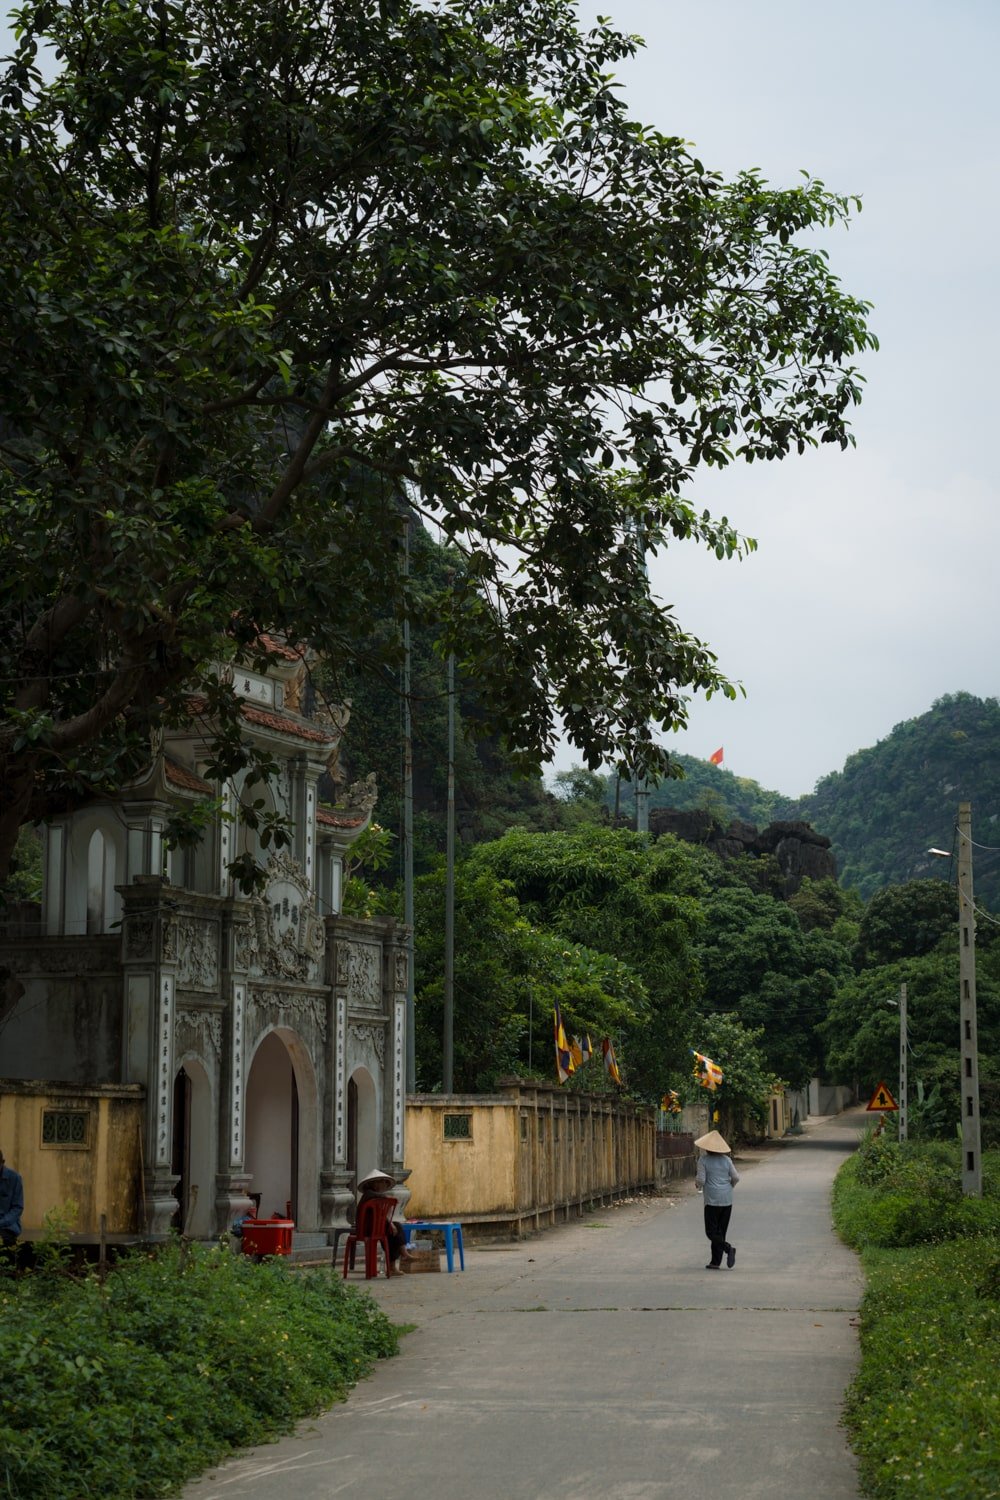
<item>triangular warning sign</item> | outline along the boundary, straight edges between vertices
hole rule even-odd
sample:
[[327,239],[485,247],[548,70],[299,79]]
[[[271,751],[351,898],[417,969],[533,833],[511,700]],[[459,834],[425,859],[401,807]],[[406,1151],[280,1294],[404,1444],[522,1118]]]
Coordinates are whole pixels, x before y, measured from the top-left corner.
[[884,1082],[880,1082],[874,1092],[871,1100],[867,1106],[867,1111],[898,1111],[898,1105],[890,1091]]

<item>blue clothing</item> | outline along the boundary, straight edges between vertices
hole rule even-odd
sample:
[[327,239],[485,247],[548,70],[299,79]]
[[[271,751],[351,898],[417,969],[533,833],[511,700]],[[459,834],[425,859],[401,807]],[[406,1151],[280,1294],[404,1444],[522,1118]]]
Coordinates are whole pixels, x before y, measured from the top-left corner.
[[696,1188],[704,1191],[704,1201],[707,1206],[730,1206],[733,1201],[733,1186],[741,1180],[739,1174],[733,1163],[730,1155],[717,1152],[703,1152],[698,1163],[695,1182]]
[[17,1237],[21,1231],[21,1216],[24,1210],[23,1185],[21,1176],[6,1165],[0,1169],[0,1233]]

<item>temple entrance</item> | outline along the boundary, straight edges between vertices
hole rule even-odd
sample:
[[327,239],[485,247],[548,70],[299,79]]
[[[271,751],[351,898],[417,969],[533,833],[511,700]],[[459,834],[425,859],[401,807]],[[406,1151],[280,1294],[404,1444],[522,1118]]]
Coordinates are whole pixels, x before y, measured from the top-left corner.
[[209,1237],[213,1232],[215,1166],[213,1156],[211,1090],[207,1073],[197,1058],[187,1058],[175,1076],[173,1096],[173,1128],[171,1170],[179,1179],[173,1193],[179,1205],[170,1223],[180,1232],[195,1237]]
[[251,1175],[250,1194],[261,1217],[290,1216],[297,1219],[298,1209],[299,1105],[295,1072],[288,1049],[279,1035],[272,1031],[262,1041],[253,1058],[246,1089],[246,1168]]
[[358,1176],[384,1165],[378,1158],[378,1141],[379,1137],[376,1087],[370,1074],[365,1068],[358,1068],[348,1081],[347,1102],[347,1165],[356,1187]]

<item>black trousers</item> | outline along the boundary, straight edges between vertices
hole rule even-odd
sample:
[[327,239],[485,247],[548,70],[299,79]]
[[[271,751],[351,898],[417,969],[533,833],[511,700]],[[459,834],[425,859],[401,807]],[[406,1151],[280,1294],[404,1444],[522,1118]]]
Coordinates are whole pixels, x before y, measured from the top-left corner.
[[705,1203],[704,1209],[705,1232],[711,1243],[711,1264],[720,1266],[725,1253],[731,1248],[726,1239],[727,1232],[733,1205],[712,1205]]

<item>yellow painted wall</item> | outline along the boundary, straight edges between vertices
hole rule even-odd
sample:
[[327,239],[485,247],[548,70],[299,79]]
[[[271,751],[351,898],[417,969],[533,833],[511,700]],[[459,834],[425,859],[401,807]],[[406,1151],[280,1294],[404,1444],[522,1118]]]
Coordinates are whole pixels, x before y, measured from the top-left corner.
[[[504,1084],[500,1096],[411,1096],[406,1107],[406,1156],[409,1217],[478,1220],[554,1222],[582,1204],[656,1184],[655,1114],[602,1096],[568,1094],[552,1085]],[[469,1138],[448,1138],[445,1122],[448,1115],[465,1116],[469,1122]]]
[[[141,1141],[143,1090],[137,1086],[78,1088],[0,1081],[0,1144],[8,1165],[20,1173],[24,1182],[25,1209],[21,1229],[26,1238],[36,1238],[49,1211],[61,1213],[73,1202],[77,1209],[68,1226],[75,1233],[97,1236],[103,1213],[108,1234],[137,1233],[141,1224]],[[43,1145],[43,1116],[46,1110],[74,1111],[87,1114],[87,1146]]]
[[471,1114],[471,1140],[443,1138],[443,1112],[440,1106],[407,1105],[406,1119],[406,1161],[412,1170],[406,1184],[412,1194],[407,1211],[410,1218],[426,1218],[446,1213],[457,1218],[474,1214],[510,1214],[517,1209],[517,1110],[514,1104],[473,1102],[464,1099],[449,1106],[449,1113]]

